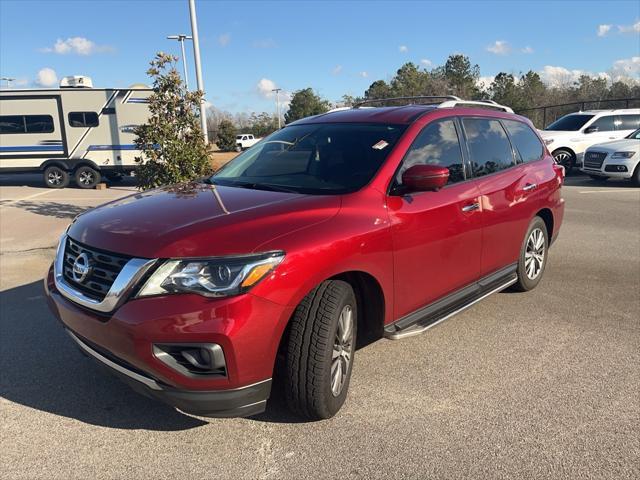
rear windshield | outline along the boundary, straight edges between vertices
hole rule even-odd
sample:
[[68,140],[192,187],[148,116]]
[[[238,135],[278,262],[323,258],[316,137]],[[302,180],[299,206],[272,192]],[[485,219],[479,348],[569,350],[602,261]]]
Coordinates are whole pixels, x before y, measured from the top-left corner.
[[551,131],[576,131],[581,129],[594,115],[582,114],[570,114],[572,115],[567,115],[559,119],[548,126],[544,130]]
[[213,184],[247,188],[314,194],[333,194],[353,192],[361,188],[371,180],[405,130],[406,125],[366,124],[343,123],[339,124],[320,124],[292,125],[274,133],[234,159],[210,179]]

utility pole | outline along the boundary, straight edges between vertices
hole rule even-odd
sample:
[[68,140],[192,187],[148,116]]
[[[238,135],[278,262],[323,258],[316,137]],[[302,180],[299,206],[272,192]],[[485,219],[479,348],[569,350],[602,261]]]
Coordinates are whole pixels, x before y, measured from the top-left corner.
[[281,127],[280,103],[279,100],[279,92],[283,89],[279,88],[274,88],[276,89],[272,89],[272,92],[275,92],[276,96],[277,117],[278,125],[278,129],[282,128]]
[[[197,85],[198,90],[204,92],[200,55],[199,40],[195,4],[195,0],[189,0],[189,5],[191,26],[194,51],[195,68]],[[200,116],[202,132],[203,134],[205,143],[208,144],[208,135],[206,117],[205,101],[202,97],[200,108]]]
[[16,80],[14,79],[16,78],[6,77],[1,77],[0,80],[8,82],[7,83],[7,88],[11,88],[11,82]]
[[188,72],[184,42],[186,40],[192,40],[192,37],[185,34],[179,34],[177,35],[170,35],[166,38],[172,40],[177,40],[181,43],[182,58],[185,84],[187,91],[189,91]]

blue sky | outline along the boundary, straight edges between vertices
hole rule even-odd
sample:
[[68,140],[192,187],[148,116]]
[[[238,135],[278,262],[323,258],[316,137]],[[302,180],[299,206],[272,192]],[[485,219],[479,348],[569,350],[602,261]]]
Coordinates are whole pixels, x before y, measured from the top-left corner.
[[[532,69],[540,72],[548,82],[566,81],[582,72],[640,78],[640,1],[521,2],[510,1],[390,2],[377,1],[307,2],[301,1],[225,2],[196,0],[198,15],[206,98],[217,107],[232,112],[274,110],[270,87],[277,86],[288,92],[311,86],[330,100],[339,100],[344,93],[359,95],[376,79],[389,79],[405,61],[431,66],[441,65],[451,53],[463,53],[481,66],[481,75],[489,77],[501,71],[516,73]],[[179,44],[165,39],[167,34],[190,33],[187,0],[56,1],[0,0],[0,75],[17,78],[13,88],[50,84],[68,74],[91,75],[96,86],[117,87],[149,82],[145,74],[148,62],[158,50],[179,54]],[[187,61],[191,68],[190,83],[195,86],[192,50],[188,44]]]

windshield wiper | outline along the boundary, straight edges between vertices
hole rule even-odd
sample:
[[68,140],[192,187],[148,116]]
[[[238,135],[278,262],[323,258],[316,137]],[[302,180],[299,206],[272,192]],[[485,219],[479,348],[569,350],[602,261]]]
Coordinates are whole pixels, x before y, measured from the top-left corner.
[[294,193],[299,194],[300,192],[298,190],[285,186],[273,184],[260,183],[252,182],[242,182],[230,181],[223,183],[219,183],[219,185],[226,186],[243,188],[259,190],[274,191],[279,192]]

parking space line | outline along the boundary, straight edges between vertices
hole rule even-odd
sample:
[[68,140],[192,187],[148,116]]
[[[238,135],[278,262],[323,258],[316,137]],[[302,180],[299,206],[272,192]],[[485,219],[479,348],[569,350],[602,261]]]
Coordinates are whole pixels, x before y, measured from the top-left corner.
[[623,189],[615,190],[611,189],[613,190],[595,190],[579,191],[580,194],[603,193],[636,193],[640,192],[640,189]]
[[56,190],[48,190],[40,192],[18,199],[11,200],[1,205],[0,206],[0,207],[4,207],[12,205],[12,204],[27,200],[29,200],[40,196],[54,192]]

